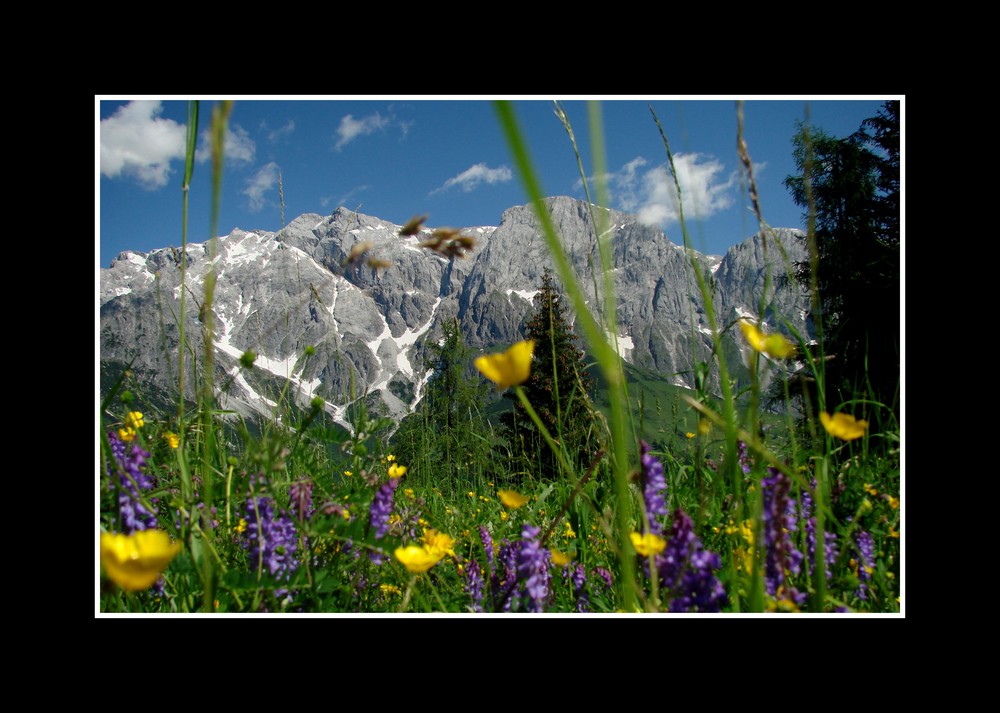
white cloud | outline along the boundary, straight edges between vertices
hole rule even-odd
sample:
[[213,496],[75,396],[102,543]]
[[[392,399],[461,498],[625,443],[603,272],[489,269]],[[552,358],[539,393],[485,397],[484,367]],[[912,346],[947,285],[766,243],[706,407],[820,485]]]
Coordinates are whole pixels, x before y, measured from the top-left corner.
[[496,168],[488,168],[485,163],[480,163],[473,166],[454,177],[450,178],[440,187],[431,191],[429,196],[457,185],[460,186],[463,192],[470,192],[483,183],[492,184],[512,180],[512,173],[509,167],[503,166]]
[[265,206],[265,194],[275,187],[278,181],[279,167],[275,162],[270,162],[262,167],[249,179],[243,193],[248,196],[249,208],[253,213],[259,211]]
[[390,125],[392,119],[383,117],[377,112],[369,116],[359,119],[354,119],[353,115],[349,114],[343,117],[336,132],[338,137],[334,148],[338,150],[359,136],[371,134],[377,130],[383,129]]
[[[253,162],[256,152],[256,145],[247,131],[238,125],[233,125],[226,131],[224,140],[225,156],[226,161],[233,164],[248,164]],[[196,160],[201,163],[210,159],[212,147],[210,130],[207,129],[201,132],[198,141],[198,147],[196,151]]]
[[273,143],[279,139],[291,134],[295,128],[295,123],[293,119],[289,119],[282,127],[273,130],[268,133],[268,140]]
[[166,186],[169,177],[171,160],[184,158],[186,134],[185,126],[169,119],[158,118],[163,109],[160,101],[134,101],[121,107],[111,116],[100,122],[100,151],[101,173],[111,178],[121,175],[134,176],[144,188],[151,190]]
[[[609,196],[613,205],[622,210],[635,213],[642,223],[664,228],[679,221],[679,213],[676,189],[665,162],[641,173],[639,169],[648,163],[641,157],[637,157],[623,166],[619,171],[607,174]],[[685,218],[704,219],[731,206],[734,199],[732,191],[737,182],[738,175],[735,171],[725,176],[725,166],[713,157],[696,153],[679,153],[674,156],[674,164],[681,190]]]

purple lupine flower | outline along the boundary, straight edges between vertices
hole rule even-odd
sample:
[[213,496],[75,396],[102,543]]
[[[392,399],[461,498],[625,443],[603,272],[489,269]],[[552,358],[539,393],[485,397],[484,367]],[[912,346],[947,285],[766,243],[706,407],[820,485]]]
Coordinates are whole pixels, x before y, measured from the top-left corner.
[[258,562],[263,562],[276,579],[290,579],[298,565],[294,556],[297,549],[297,539],[294,521],[283,511],[275,512],[273,501],[269,496],[250,496],[246,498],[245,518],[247,522],[246,539],[243,546],[249,550],[251,566],[256,567]]
[[859,551],[858,570],[859,587],[856,593],[859,598],[863,601],[867,600],[868,582],[872,577],[867,568],[874,568],[875,564],[874,554],[875,550],[874,542],[872,536],[867,531],[859,530],[854,538]]
[[774,596],[785,582],[785,573],[799,574],[803,555],[794,545],[790,532],[797,528],[795,503],[789,498],[790,482],[782,471],[768,467],[769,476],[762,479],[763,495],[763,519],[764,541],[766,550],[765,563],[765,587],[768,594]]
[[519,580],[523,583],[524,592],[527,596],[525,603],[526,610],[532,612],[539,612],[543,611],[549,592],[550,575],[549,570],[549,565],[551,554],[547,548],[541,546],[536,538],[540,532],[539,528],[529,524],[525,524],[522,529],[522,543],[517,556],[517,572]]
[[[153,483],[152,478],[141,470],[150,454],[134,442],[129,449],[114,431],[108,433],[113,458],[117,463],[119,474],[119,492],[118,501],[123,534],[132,534],[133,532],[157,528],[157,518],[155,512],[147,508],[141,501],[140,491],[152,489]],[[109,463],[109,478],[113,469]],[[157,504],[154,499],[151,504]]]
[[747,444],[741,440],[738,443],[738,461],[744,475],[748,475],[751,471],[751,464]]
[[582,564],[577,564],[570,576],[573,585],[573,589],[576,600],[575,608],[577,612],[585,612],[589,611],[589,595],[586,588],[587,580],[586,571]]
[[512,595],[517,583],[517,564],[519,552],[522,545],[521,541],[512,543],[505,537],[496,553],[495,568],[491,576],[491,589],[494,607],[500,611],[511,611]]
[[605,568],[601,567],[595,567],[593,571],[596,574],[603,580],[609,592],[612,588],[613,584],[613,578],[611,572]]
[[[800,497],[801,507],[801,516],[805,522],[806,542],[807,553],[806,557],[807,573],[811,577],[813,573],[816,547],[816,519],[812,511],[813,500],[808,490],[802,490]],[[828,581],[832,576],[832,567],[839,555],[838,546],[838,541],[836,533],[830,530],[824,530],[824,549],[825,575]],[[814,477],[811,484],[814,489],[818,486]]]
[[489,569],[492,575],[494,564],[494,553],[491,535],[487,528],[481,524],[479,528],[482,543],[486,554],[486,558]]
[[700,540],[694,532],[692,519],[681,508],[677,508],[674,513],[666,549],[655,558],[665,592],[664,599],[670,597],[668,608],[674,612],[718,612],[727,603],[727,594],[713,571],[721,568],[721,558],[715,553],[704,549]]
[[292,483],[289,489],[290,508],[293,514],[300,522],[311,518],[315,510],[312,499],[313,482],[308,479],[303,479]]
[[662,463],[650,453],[650,446],[644,441],[640,441],[643,492],[646,511],[649,522],[649,532],[658,535],[662,534],[664,528],[661,518],[669,513],[665,498],[665,494],[667,486]]
[[480,566],[477,560],[471,559],[465,569],[466,581],[464,589],[470,596],[472,601],[471,608],[474,612],[483,612],[482,602],[483,598],[485,584]]
[[382,485],[372,501],[370,508],[370,523],[374,530],[376,539],[382,538],[388,530],[388,522],[393,506],[393,494],[399,484],[400,480],[396,478],[391,478]]

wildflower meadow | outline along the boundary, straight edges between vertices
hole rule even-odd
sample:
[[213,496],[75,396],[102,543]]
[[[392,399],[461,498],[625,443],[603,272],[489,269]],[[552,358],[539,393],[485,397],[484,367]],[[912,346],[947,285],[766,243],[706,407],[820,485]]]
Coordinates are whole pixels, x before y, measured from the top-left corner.
[[[735,335],[745,347],[751,381],[738,385],[729,378],[725,358],[702,366],[719,378],[703,380],[685,395],[664,438],[643,437],[638,423],[649,408],[629,386],[616,339],[615,296],[603,240],[595,276],[575,274],[562,248],[560,236],[542,208],[543,194],[513,104],[497,101],[495,109],[528,201],[536,206],[547,245],[583,357],[598,386],[587,384],[544,330],[466,359],[472,384],[505,396],[519,427],[535,441],[528,455],[486,410],[455,429],[465,438],[446,463],[428,449],[440,430],[433,423],[414,434],[354,402],[348,430],[330,428],[319,397],[304,410],[283,393],[269,422],[254,427],[223,411],[212,375],[212,320],[203,325],[204,353],[180,349],[180,382],[174,408],[155,412],[145,406],[144,387],[126,370],[99,403],[97,447],[95,606],[97,615],[300,615],[600,616],[641,615],[776,616],[904,615],[901,380],[888,392],[865,380],[864,351],[839,351],[859,361],[851,393],[833,385],[826,358],[835,341],[818,319],[816,335],[805,334],[783,315],[758,315],[723,324],[711,310],[711,278],[691,260],[692,287],[704,294],[718,356],[724,335]],[[558,392],[575,397],[572,421],[543,403],[530,379],[552,370]],[[221,102],[211,116],[212,182],[220,180],[230,103]],[[443,232],[421,246],[426,252],[460,260],[474,238]],[[182,289],[180,315],[172,315],[185,345],[185,311],[212,306],[212,280],[204,281],[193,304]],[[201,106],[191,101],[185,186],[191,181]],[[810,220],[811,253],[822,267],[824,227]],[[820,181],[819,166],[803,162],[804,196]],[[600,206],[607,187],[590,181],[579,160],[589,199]],[[583,288],[592,282],[602,295],[598,314],[587,305]],[[796,266],[787,263],[785,273],[765,276],[768,284],[796,277]],[[649,128],[661,131],[666,156],[673,161],[667,132],[653,115]],[[745,160],[743,180],[754,197],[753,162]],[[765,209],[754,202],[760,232],[768,235]],[[771,396],[784,405],[763,416],[761,403]],[[424,219],[416,217],[399,234],[415,235]],[[534,454],[543,453],[548,468],[533,472]],[[239,368],[254,370],[254,354],[246,352]],[[592,175],[600,176],[600,146],[596,147]],[[589,430],[581,436],[572,429],[586,418]],[[601,236],[602,213],[594,208],[593,221]],[[578,150],[567,118],[562,114],[572,148]],[[599,126],[600,104],[593,104],[591,120]],[[810,285],[819,306],[822,283]],[[810,196],[812,216],[823,208]]]

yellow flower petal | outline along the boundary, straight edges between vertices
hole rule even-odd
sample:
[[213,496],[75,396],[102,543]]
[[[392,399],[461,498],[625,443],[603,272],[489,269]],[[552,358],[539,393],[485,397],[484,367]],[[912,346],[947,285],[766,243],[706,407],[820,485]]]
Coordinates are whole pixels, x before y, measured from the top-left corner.
[[400,478],[404,476],[407,471],[407,467],[394,463],[388,468],[388,474],[390,478]]
[[746,340],[755,351],[768,354],[774,358],[783,359],[795,354],[795,346],[780,334],[765,335],[758,327],[748,320],[742,319],[739,324]]
[[517,509],[523,506],[529,502],[529,497],[523,496],[512,490],[498,490],[498,495],[504,506],[513,509]]
[[570,563],[574,559],[571,555],[561,552],[558,550],[550,548],[551,559],[553,564],[558,567],[562,567]]
[[829,434],[846,441],[854,440],[863,436],[868,426],[867,421],[855,419],[852,415],[840,412],[831,415],[825,412],[820,412],[820,421]]
[[131,535],[102,533],[100,542],[101,562],[108,577],[125,590],[140,591],[152,586],[180,549],[180,543],[171,543],[168,533],[158,530],[137,531]]
[[664,550],[667,542],[662,538],[654,534],[650,533],[641,534],[633,531],[630,535],[631,541],[638,554],[642,556],[647,556],[651,554],[658,554]]
[[475,361],[476,368],[485,376],[502,389],[525,382],[529,378],[534,345],[534,340],[524,340],[516,343],[504,352],[480,356]]
[[427,571],[437,563],[442,558],[430,552],[423,546],[410,545],[409,546],[397,548],[394,552],[395,556],[404,566],[410,573],[422,573]]
[[444,533],[440,533],[435,529],[426,529],[422,540],[424,544],[424,548],[433,555],[443,558],[446,554],[454,556],[453,547],[456,541],[451,536]]

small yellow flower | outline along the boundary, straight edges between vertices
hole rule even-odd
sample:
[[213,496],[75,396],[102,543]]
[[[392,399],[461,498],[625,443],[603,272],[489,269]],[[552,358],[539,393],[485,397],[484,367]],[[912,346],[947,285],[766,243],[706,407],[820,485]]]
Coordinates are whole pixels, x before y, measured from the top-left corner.
[[782,335],[777,333],[766,335],[755,325],[748,320],[742,319],[739,323],[744,336],[755,351],[763,353],[777,359],[787,358],[795,354],[795,346]]
[[698,431],[701,435],[706,436],[710,434],[712,426],[711,422],[707,419],[703,418],[699,420],[698,427]]
[[345,476],[349,477],[353,476],[353,472],[349,470],[344,470],[343,472]]
[[415,500],[415,494],[413,489],[411,488],[406,488],[403,492],[406,497],[411,500]]
[[144,426],[144,418],[142,413],[137,411],[132,411],[127,414],[125,420],[125,426],[137,430]]
[[889,505],[891,509],[895,510],[899,508],[900,504],[899,499],[892,496],[886,496]]
[[446,555],[454,556],[453,547],[456,541],[450,536],[433,529],[424,530],[424,535],[422,539],[425,549],[432,554],[437,555],[442,558]]
[[234,531],[241,534],[247,530],[247,522],[244,518],[240,518],[240,519],[237,525],[233,527]]
[[529,498],[521,495],[515,491],[511,490],[498,490],[497,493],[503,505],[511,509],[517,509],[523,506],[529,502]]
[[534,340],[526,340],[515,343],[504,352],[480,356],[475,361],[476,368],[485,376],[496,384],[500,390],[525,382],[529,378],[534,345]]
[[395,556],[404,566],[410,573],[421,573],[426,572],[432,567],[439,562],[441,558],[435,554],[430,552],[424,546],[411,545],[397,548],[394,552]]
[[846,441],[850,441],[859,438],[863,436],[868,426],[868,422],[863,420],[856,419],[851,415],[841,412],[836,413],[832,416],[824,411],[820,413],[820,421],[829,434]]
[[172,432],[168,431],[163,435],[171,449],[177,449],[179,446],[179,436]]
[[391,594],[400,595],[401,591],[398,586],[389,584],[381,584],[380,588],[383,594]]
[[562,536],[565,539],[576,538],[576,534],[569,520],[564,521],[565,530]]
[[473,491],[469,491],[468,493],[467,491],[467,496],[473,499],[475,499],[475,494]]
[[386,460],[389,462],[394,462],[396,459],[395,455],[391,454],[386,455]]
[[109,578],[125,590],[140,591],[152,586],[181,548],[180,543],[171,543],[169,536],[166,532],[154,529],[135,532],[131,535],[115,534],[103,532],[100,539],[101,562]]
[[561,552],[558,550],[550,548],[550,552],[552,560],[552,563],[558,567],[562,567],[569,564],[574,559],[571,555]]
[[400,478],[404,476],[407,471],[407,467],[394,463],[389,467],[388,473],[390,478]]
[[118,429],[118,434],[120,439],[125,442],[130,442],[136,437],[136,433],[135,428],[129,427]]
[[501,520],[505,522],[509,519],[509,515],[508,514],[505,510],[501,510],[500,514]]
[[696,437],[696,434],[692,432],[685,432],[685,437],[690,440]]
[[651,554],[658,554],[664,550],[666,546],[666,542],[660,537],[654,534],[650,533],[641,534],[633,531],[630,535],[631,541],[638,554],[642,556],[647,556]]

